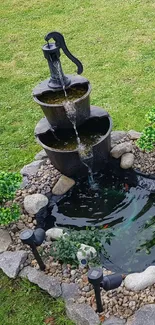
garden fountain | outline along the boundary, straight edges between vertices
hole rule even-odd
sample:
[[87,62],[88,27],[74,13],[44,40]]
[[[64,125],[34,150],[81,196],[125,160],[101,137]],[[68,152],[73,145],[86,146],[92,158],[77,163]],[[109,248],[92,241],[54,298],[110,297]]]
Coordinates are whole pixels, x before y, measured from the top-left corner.
[[[110,268],[117,264],[124,272],[144,270],[148,265],[155,264],[154,257],[155,250],[154,239],[155,232],[153,227],[155,215],[155,198],[154,193],[150,191],[150,186],[143,186],[148,184],[143,176],[139,176],[133,169],[123,171],[120,167],[120,161],[109,157],[110,156],[112,120],[108,113],[102,108],[90,105],[90,98],[91,86],[89,82],[86,78],[80,76],[83,70],[81,62],[70,53],[66,46],[63,36],[57,32],[50,32],[45,38],[47,44],[43,46],[43,53],[48,62],[51,76],[50,78],[42,82],[34,88],[33,93],[34,100],[40,105],[45,115],[45,117],[40,120],[35,129],[35,135],[38,142],[45,150],[52,164],[62,173],[67,176],[77,176],[86,175],[93,171],[98,186],[95,191],[91,189],[87,179],[77,179],[76,186],[69,192],[60,198],[52,197],[49,206],[49,211],[50,218],[47,218],[45,229],[51,228],[55,219],[55,226],[74,227],[80,229],[91,226],[107,228],[113,231],[113,236],[111,241],[105,247],[111,257],[111,261],[106,261],[106,266]],[[61,66],[60,57],[60,50],[62,50],[71,61],[77,65],[78,71],[76,76],[64,74]],[[48,43],[52,37],[55,43]],[[103,258],[103,263],[105,266],[105,261]]]
[[[64,38],[59,32],[50,32],[45,38],[47,44],[43,46],[43,53],[48,62],[51,76],[50,79],[45,80],[35,87],[33,94],[34,99],[41,107],[46,117],[40,120],[35,129],[35,135],[39,144],[43,147],[52,163],[59,171],[68,176],[86,174],[91,166],[94,171],[104,167],[108,160],[110,149],[110,135],[112,127],[112,122],[111,118],[107,112],[101,108],[90,105],[90,100],[89,96],[91,91],[91,86],[88,80],[80,75],[83,71],[83,67],[80,61],[72,55],[66,46]],[[71,61],[77,65],[77,71],[78,75],[64,75],[61,65],[60,58],[60,50],[62,50]],[[51,38],[55,39],[55,43],[48,43]]]

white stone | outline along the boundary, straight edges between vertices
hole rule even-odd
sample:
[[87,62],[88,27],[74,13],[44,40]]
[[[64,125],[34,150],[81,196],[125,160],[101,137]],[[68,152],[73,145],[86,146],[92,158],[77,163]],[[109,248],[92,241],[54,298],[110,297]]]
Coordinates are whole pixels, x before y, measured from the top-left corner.
[[30,214],[35,214],[42,208],[46,206],[47,206],[48,202],[48,199],[45,195],[41,194],[40,194],[36,193],[38,194],[27,195],[24,199],[24,207],[27,213],[28,212]]
[[127,134],[131,140],[136,140],[140,138],[142,133],[138,132],[134,130],[130,130],[130,132],[129,130]]
[[7,250],[7,249],[11,243],[12,242],[9,232],[5,229],[0,229],[0,253],[1,253]]
[[97,256],[97,252],[95,248],[88,245],[82,244],[81,245],[77,253],[77,258],[79,262],[80,265],[82,266],[83,263],[81,263],[82,260],[86,260],[86,262],[93,259]]
[[55,185],[52,190],[52,193],[55,195],[62,195],[64,194],[71,188],[75,185],[75,181],[72,179],[64,175],[62,175],[59,179],[57,183]]
[[126,277],[124,281],[125,285],[125,286],[128,290],[137,291],[142,290],[154,284],[155,284],[155,266],[149,266],[146,270],[140,273],[136,273],[130,274]]
[[132,153],[126,153],[121,156],[121,161],[120,165],[122,169],[128,169],[132,167],[134,162],[134,154]]
[[132,144],[128,142],[125,142],[118,144],[115,146],[114,147],[111,151],[111,156],[115,158],[117,158],[121,157],[124,153],[131,152],[132,150]]
[[61,237],[64,236],[64,233],[62,228],[50,228],[52,229],[48,229],[46,232],[47,241],[54,240],[56,240]]

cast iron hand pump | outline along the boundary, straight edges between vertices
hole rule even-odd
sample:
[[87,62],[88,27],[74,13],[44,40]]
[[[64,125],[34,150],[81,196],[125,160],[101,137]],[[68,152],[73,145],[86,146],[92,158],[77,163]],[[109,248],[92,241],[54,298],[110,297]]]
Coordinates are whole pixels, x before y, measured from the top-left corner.
[[[67,87],[71,84],[71,78],[70,78],[63,73],[60,60],[60,49],[62,49],[64,53],[71,61],[77,65],[77,73],[80,74],[83,72],[83,67],[81,62],[75,57],[74,57],[68,49],[65,42],[64,38],[62,34],[56,31],[48,33],[45,37],[46,42],[47,40],[47,44],[46,44],[42,47],[45,58],[47,59],[50,71],[51,77],[48,83],[48,86],[53,89],[61,89]],[[55,42],[56,43],[49,43],[49,39],[53,38]]]

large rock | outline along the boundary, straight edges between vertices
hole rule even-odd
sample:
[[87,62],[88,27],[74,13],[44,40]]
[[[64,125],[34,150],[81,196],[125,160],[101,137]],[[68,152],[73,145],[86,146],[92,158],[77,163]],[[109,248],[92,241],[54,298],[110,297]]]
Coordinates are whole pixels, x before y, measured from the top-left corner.
[[126,153],[121,156],[121,161],[120,165],[122,169],[128,169],[132,167],[134,162],[134,154],[132,153]]
[[26,267],[19,273],[20,277],[25,278],[26,278],[31,282],[38,285],[40,288],[46,291],[54,298],[61,296],[61,287],[59,282],[56,277],[54,277],[44,274],[44,273],[29,266],[27,267]]
[[62,296],[65,301],[69,301],[76,300],[80,297],[78,289],[78,285],[74,283],[62,283]]
[[11,278],[15,278],[19,272],[20,270],[20,266],[26,261],[27,257],[27,252],[20,250],[22,251],[17,251],[13,252],[7,251],[1,254],[0,255],[0,267],[7,276]]
[[111,151],[111,155],[112,157],[117,158],[121,157],[124,153],[131,152],[132,150],[132,144],[128,142],[122,142],[124,143],[117,144]]
[[64,229],[58,228],[53,227],[53,228],[47,230],[46,233],[47,240],[56,240],[64,235],[63,230]]
[[46,206],[47,206],[48,202],[48,198],[45,195],[37,193],[36,194],[28,195],[24,198],[24,207],[26,211],[30,214],[35,214],[42,208]]
[[38,170],[45,162],[45,160],[38,160],[36,161],[35,161],[29,164],[24,166],[21,170],[20,173],[24,176],[32,176],[36,175],[36,174]]
[[126,277],[124,281],[125,285],[125,286],[128,290],[137,291],[142,290],[154,284],[155,284],[155,266],[149,266],[146,270],[140,273],[136,273],[130,274]]
[[66,306],[66,312],[68,317],[77,325],[99,325],[100,323],[100,321],[98,316],[92,308],[86,304],[69,304],[69,302]]
[[52,193],[55,195],[62,195],[64,194],[71,188],[75,185],[75,181],[72,179],[64,175],[62,175],[59,179],[57,183],[55,185],[52,190]]
[[144,306],[137,311],[135,313],[132,317],[129,318],[126,324],[127,325],[155,325],[155,304],[149,304]]
[[123,325],[127,322],[123,319],[122,319],[115,317],[110,317],[108,320],[104,321],[103,325]]
[[86,262],[93,259],[97,256],[97,252],[95,248],[88,245],[82,244],[81,244],[79,249],[77,253],[77,258],[79,262],[79,264],[82,266],[86,266],[84,265],[88,263]]
[[120,141],[127,135],[127,132],[123,131],[112,131],[111,134],[111,148],[112,148]]
[[11,243],[12,241],[8,231],[5,229],[0,229],[0,253],[1,253],[7,250],[7,249]]
[[49,158],[48,157],[44,149],[43,148],[40,152],[35,155],[35,160],[41,160]]
[[134,130],[130,130],[130,132],[129,130],[127,134],[131,140],[136,140],[140,138],[142,133],[138,132]]

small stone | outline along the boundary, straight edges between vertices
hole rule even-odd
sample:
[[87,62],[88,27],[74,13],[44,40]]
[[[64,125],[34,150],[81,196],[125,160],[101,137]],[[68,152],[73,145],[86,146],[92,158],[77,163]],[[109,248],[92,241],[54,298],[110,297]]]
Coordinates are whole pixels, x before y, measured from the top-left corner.
[[27,195],[24,199],[24,207],[26,211],[30,214],[35,214],[42,208],[46,206],[47,206],[48,202],[48,198],[44,195],[37,193],[38,194]]
[[137,291],[142,290],[148,287],[149,286],[153,285],[155,282],[155,266],[149,266],[146,270],[140,273],[135,273],[127,275],[124,281],[125,285],[126,288],[130,290]]
[[56,240],[65,235],[65,233],[64,233],[62,228],[58,228],[54,227],[52,228],[47,230],[46,232],[46,236],[48,241],[52,240]]
[[1,253],[7,250],[9,246],[12,242],[9,232],[5,229],[0,229],[0,253]]
[[137,140],[141,137],[141,133],[134,130],[130,130],[130,132],[129,130],[127,134],[131,140]]
[[21,170],[20,173],[24,176],[32,176],[36,175],[36,174],[38,170],[41,166],[42,165],[45,163],[44,160],[38,160],[36,161],[35,161],[29,164],[24,166]]
[[36,160],[42,160],[48,158],[48,157],[45,150],[44,149],[42,150],[38,153],[36,154],[35,159]]
[[7,276],[11,278],[15,278],[20,270],[21,263],[22,265],[26,261],[28,253],[24,251],[20,250],[21,251],[17,251],[13,252],[7,251],[1,254],[0,255],[0,267]]
[[121,160],[120,167],[123,169],[128,169],[132,167],[134,162],[134,154],[132,153],[126,153],[121,156]]
[[52,190],[52,193],[55,195],[62,195],[64,194],[71,188],[75,185],[75,181],[72,179],[64,175],[62,175],[59,179],[57,183],[55,185]]
[[127,135],[127,132],[123,131],[112,131],[111,134],[111,148],[112,148],[121,140]]
[[115,158],[117,158],[121,157],[124,153],[131,152],[132,150],[132,145],[128,142],[122,142],[124,143],[117,144],[111,151],[111,156]]

